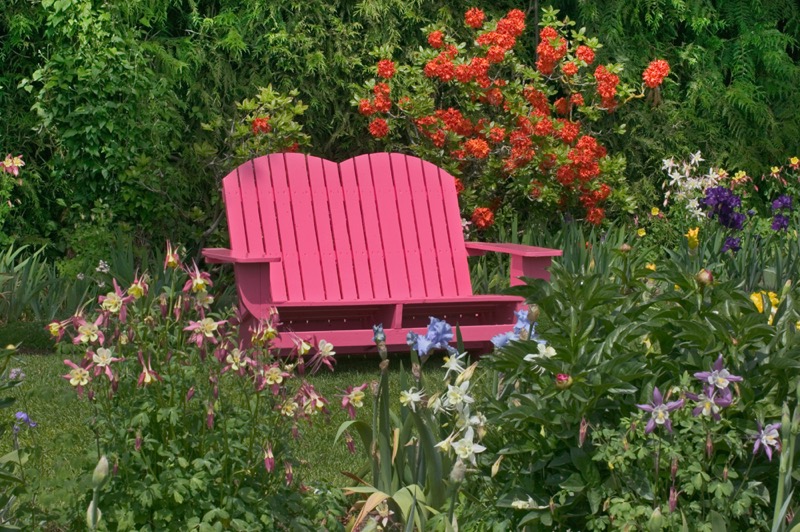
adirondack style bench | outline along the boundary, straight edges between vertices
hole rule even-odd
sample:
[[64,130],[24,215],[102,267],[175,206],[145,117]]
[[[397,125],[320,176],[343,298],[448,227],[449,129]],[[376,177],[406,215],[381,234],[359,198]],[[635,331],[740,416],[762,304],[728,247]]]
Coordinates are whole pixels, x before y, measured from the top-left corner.
[[284,330],[277,346],[291,349],[297,336],[316,345],[321,338],[331,342],[341,354],[374,350],[372,325],[383,323],[389,349],[405,349],[408,330],[424,334],[430,315],[460,326],[465,345],[485,349],[493,336],[510,330],[515,322],[514,311],[524,302],[522,297],[473,294],[466,256],[497,252],[511,254],[511,285],[523,284],[519,276],[548,279],[551,257],[562,255],[560,250],[510,244],[465,242],[454,178],[439,167],[416,157],[393,153],[378,153],[359,156],[338,164],[321,158],[294,153],[264,155],[241,165],[222,180],[231,249],[209,248],[201,252],[208,262],[233,264],[245,326],[277,309]]

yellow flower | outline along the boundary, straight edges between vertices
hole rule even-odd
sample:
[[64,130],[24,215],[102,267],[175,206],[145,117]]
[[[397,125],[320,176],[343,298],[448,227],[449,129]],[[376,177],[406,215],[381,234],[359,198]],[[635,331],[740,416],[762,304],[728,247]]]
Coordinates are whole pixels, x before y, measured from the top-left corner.
[[660,212],[660,209],[657,207],[652,207],[651,210],[651,215],[654,216],[659,216]]
[[699,237],[698,239],[699,231],[699,226],[689,230],[685,235],[686,236],[689,249],[696,249],[699,245]]
[[647,234],[645,229],[643,228],[639,228],[637,231],[637,235],[640,237],[644,237]]
[[780,173],[781,169],[780,167],[774,166],[772,167],[771,168],[771,174],[776,175]]
[[656,271],[656,264],[652,263],[648,263],[646,266],[647,269],[652,271]]
[[772,307],[777,307],[780,303],[776,293],[771,291],[767,293]]
[[759,312],[759,313],[763,313],[764,308],[762,296],[762,292],[755,292],[750,295],[751,302],[753,302]]
[[797,157],[793,157],[789,159],[790,164],[795,165],[796,165],[800,164],[800,159]]

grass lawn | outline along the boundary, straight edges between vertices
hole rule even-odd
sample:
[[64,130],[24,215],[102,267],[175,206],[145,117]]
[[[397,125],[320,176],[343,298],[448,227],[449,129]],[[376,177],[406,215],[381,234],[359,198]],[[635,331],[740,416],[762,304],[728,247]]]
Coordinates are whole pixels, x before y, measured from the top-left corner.
[[[11,366],[21,368],[26,375],[24,383],[16,390],[18,399],[13,411],[23,410],[38,424],[37,428],[20,432],[21,446],[39,447],[27,467],[45,483],[56,478],[89,479],[97,458],[94,437],[87,423],[92,411],[87,400],[80,400],[65,379],[60,378],[68,369],[56,354],[21,354],[16,356]],[[341,486],[350,485],[353,481],[343,476],[341,471],[356,472],[367,464],[356,434],[357,454],[350,455],[342,439],[334,445],[334,440],[339,424],[348,418],[340,408],[341,394],[345,387],[379,379],[378,356],[337,356],[336,372],[321,371],[308,379],[330,402],[331,423],[318,422],[313,425],[301,424],[301,437],[295,447],[301,462],[294,473],[307,484],[322,482]],[[408,368],[408,355],[399,354],[392,358],[390,380],[393,397],[399,397],[399,370],[401,362]],[[428,377],[436,381],[444,375],[440,359],[433,358],[425,366]],[[365,400],[365,406],[358,413],[360,419],[371,421],[372,400]],[[11,438],[4,438],[0,445],[4,452],[11,449]]]

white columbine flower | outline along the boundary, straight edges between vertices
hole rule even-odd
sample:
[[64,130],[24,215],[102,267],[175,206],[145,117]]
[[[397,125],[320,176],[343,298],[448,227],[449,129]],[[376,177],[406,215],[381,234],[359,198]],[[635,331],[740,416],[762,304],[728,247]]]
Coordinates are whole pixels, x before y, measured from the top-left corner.
[[402,405],[407,407],[416,412],[416,404],[422,401],[423,392],[422,390],[416,391],[416,389],[412,387],[411,389],[407,390],[401,391],[400,396],[400,401]]
[[460,363],[466,356],[468,352],[465,352],[461,354],[452,354],[449,356],[445,357],[445,363],[442,367],[447,369],[446,376],[445,374],[444,380],[447,380],[451,371],[461,374],[466,368]]
[[487,448],[473,441],[474,437],[474,430],[470,426],[466,431],[462,439],[452,442],[452,447],[461,460],[470,462],[474,465],[476,465],[475,454],[482,452]]
[[469,381],[465,381],[459,386],[448,385],[448,390],[446,393],[444,402],[446,406],[453,406],[457,407],[463,403],[473,403],[474,399],[468,395]]

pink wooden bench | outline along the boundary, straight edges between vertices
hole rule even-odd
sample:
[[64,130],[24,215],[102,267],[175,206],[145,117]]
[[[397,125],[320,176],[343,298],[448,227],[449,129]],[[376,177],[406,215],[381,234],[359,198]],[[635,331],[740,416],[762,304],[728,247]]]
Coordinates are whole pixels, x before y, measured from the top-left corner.
[[340,353],[367,351],[374,347],[372,325],[383,323],[389,349],[406,349],[406,335],[410,329],[423,335],[431,315],[459,325],[466,345],[485,349],[493,336],[511,329],[515,321],[513,313],[524,301],[519,296],[473,295],[466,256],[497,252],[511,254],[511,285],[522,284],[518,276],[548,279],[551,259],[562,251],[528,246],[465,241],[453,176],[434,165],[413,156],[391,153],[378,153],[359,156],[339,164],[316,157],[290,153],[263,156],[244,163],[222,180],[232,249],[203,249],[207,262],[233,262],[240,303],[248,322],[268,316],[271,308],[277,308],[284,331],[277,345],[292,348],[294,334],[315,344],[322,338],[332,343]]

